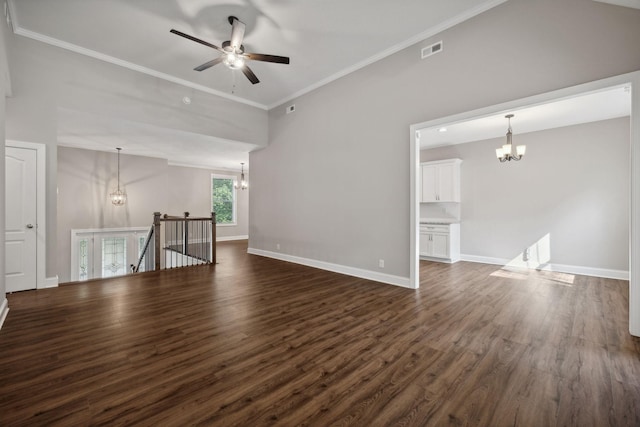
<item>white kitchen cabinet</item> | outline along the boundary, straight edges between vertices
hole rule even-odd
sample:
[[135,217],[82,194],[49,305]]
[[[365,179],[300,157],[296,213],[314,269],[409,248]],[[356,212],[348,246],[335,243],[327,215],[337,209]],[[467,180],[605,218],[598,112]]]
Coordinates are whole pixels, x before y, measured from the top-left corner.
[[460,257],[460,228],[459,224],[437,224],[425,223],[420,225],[419,248],[421,258],[437,261],[452,263],[459,261]]
[[462,160],[458,159],[451,159],[439,161],[421,163],[421,202],[425,203],[440,202],[460,202],[460,167]]

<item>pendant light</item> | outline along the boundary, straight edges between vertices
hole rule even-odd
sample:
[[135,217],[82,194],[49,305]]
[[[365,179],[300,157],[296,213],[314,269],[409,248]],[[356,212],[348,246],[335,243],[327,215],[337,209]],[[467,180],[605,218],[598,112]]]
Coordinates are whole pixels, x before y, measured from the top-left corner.
[[239,188],[243,190],[246,190],[248,187],[248,183],[245,178],[243,167],[244,167],[244,163],[242,161],[241,166],[241,173],[240,184],[236,183],[234,187],[237,189]]
[[119,147],[116,148],[117,152],[117,189],[110,193],[110,198],[113,205],[117,206],[121,206],[125,204],[127,196],[125,192],[120,189],[120,185],[119,181],[120,175],[120,151],[123,149]]
[[496,156],[500,162],[511,161],[511,160],[518,161],[522,159],[525,153],[526,149],[526,145],[520,145],[516,147],[516,154],[513,153],[512,138],[512,130],[510,121],[514,114],[509,114],[504,117],[508,119],[508,130],[506,136],[508,141],[500,148],[496,149]]

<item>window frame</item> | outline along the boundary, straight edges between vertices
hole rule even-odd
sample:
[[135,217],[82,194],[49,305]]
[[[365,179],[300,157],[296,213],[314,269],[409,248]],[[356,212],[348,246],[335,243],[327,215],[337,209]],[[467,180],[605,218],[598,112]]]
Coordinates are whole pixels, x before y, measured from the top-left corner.
[[238,201],[237,194],[237,176],[233,175],[215,174],[211,174],[210,188],[211,200],[210,206],[213,213],[214,211],[214,179],[221,179],[230,180],[232,183],[232,222],[218,223],[218,218],[216,215],[216,226],[237,226],[237,212],[238,208],[237,205]]
[[102,270],[97,266],[101,264],[102,253],[97,247],[103,237],[125,237],[127,246],[127,265],[137,262],[140,250],[140,237],[146,238],[149,228],[147,227],[124,227],[120,228],[84,229],[71,229],[71,263],[70,281],[83,281],[79,276],[80,261],[79,256],[79,251],[80,241],[87,240],[87,278],[83,280],[88,280],[103,277],[95,273]]

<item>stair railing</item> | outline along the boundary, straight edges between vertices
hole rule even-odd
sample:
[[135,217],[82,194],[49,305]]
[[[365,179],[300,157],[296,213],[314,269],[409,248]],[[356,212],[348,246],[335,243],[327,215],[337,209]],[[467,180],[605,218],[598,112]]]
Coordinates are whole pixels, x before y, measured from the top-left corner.
[[185,212],[183,217],[163,215],[159,212],[155,212],[153,222],[146,239],[137,264],[132,268],[132,272],[138,272],[144,261],[145,271],[182,267],[204,264],[216,263],[216,238],[215,213],[211,212],[211,217],[191,218],[189,212]]

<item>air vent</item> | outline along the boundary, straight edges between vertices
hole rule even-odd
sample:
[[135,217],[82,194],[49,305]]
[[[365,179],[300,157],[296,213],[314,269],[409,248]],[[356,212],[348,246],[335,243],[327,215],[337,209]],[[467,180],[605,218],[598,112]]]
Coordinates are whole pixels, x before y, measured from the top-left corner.
[[421,58],[423,59],[437,53],[441,52],[443,48],[443,43],[444,42],[440,41],[438,42],[433,44],[429,46],[425,47],[421,50]]

